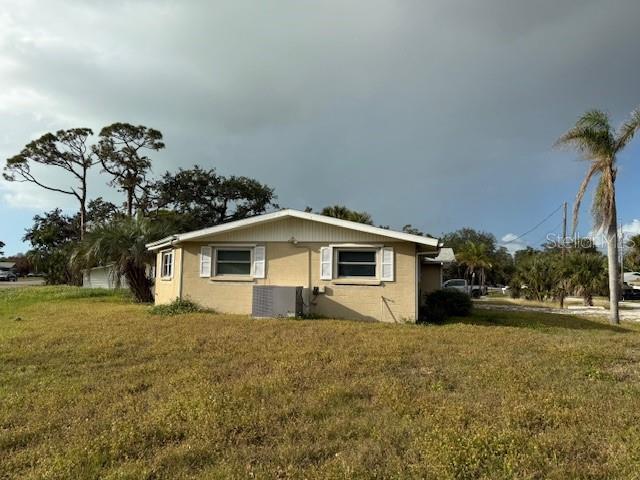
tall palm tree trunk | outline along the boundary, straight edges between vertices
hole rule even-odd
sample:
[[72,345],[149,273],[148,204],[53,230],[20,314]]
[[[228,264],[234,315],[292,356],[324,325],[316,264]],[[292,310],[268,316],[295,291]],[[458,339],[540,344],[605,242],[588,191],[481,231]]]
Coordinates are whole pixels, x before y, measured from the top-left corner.
[[608,254],[609,291],[610,297],[610,314],[609,319],[611,324],[619,324],[619,307],[618,305],[620,290],[618,270],[618,246],[617,221],[614,208],[614,214],[611,219],[607,230]]

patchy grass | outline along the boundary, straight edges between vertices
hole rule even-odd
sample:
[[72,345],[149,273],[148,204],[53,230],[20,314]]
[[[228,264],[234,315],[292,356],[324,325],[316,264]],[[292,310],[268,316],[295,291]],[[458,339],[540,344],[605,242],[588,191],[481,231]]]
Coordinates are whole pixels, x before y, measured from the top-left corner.
[[10,288],[0,289],[0,319],[6,315],[10,315],[16,313],[21,309],[31,305],[43,303],[57,303],[61,301],[68,300],[88,298],[101,299],[108,301],[115,299],[130,300],[131,296],[128,289],[114,289],[110,290],[106,289],[63,286],[39,286],[37,287],[30,287]]
[[22,300],[7,303],[5,291],[0,304],[22,318],[18,323],[5,314],[0,319],[0,477],[27,479],[152,478],[156,479],[221,478],[636,478],[640,467],[640,331],[636,324],[615,328],[594,320],[532,313],[477,311],[472,316],[437,326],[390,325],[328,320],[252,320],[245,317],[199,313],[165,317],[150,315],[148,307],[132,304],[120,295],[78,297],[78,290],[50,291],[57,300],[44,302],[42,288],[13,297]]

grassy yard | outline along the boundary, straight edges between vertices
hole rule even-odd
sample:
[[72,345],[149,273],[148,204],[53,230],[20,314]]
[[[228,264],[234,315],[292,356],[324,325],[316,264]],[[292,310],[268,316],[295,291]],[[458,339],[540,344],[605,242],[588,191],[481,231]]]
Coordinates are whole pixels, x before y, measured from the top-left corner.
[[638,478],[640,467],[640,328],[630,324],[616,329],[598,321],[533,313],[479,311],[471,318],[439,326],[390,325],[324,320],[261,320],[201,313],[170,317],[151,316],[149,307],[131,304],[125,294],[43,287],[0,291],[0,478],[120,479],[243,478]]

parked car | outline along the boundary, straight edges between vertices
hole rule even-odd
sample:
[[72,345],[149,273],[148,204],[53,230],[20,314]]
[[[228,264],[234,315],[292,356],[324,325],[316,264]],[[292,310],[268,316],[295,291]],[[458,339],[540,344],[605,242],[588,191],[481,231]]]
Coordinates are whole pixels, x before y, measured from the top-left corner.
[[630,300],[640,300],[640,289],[636,288],[634,288],[626,283],[623,284],[622,293],[622,299],[623,301]]
[[471,295],[473,298],[478,298],[482,295],[487,295],[487,286],[474,285],[470,288],[468,281],[464,279],[451,279],[443,282],[443,289],[453,289],[461,291]]
[[0,271],[0,281],[12,281],[14,282],[18,280],[18,278],[16,274],[10,271]]

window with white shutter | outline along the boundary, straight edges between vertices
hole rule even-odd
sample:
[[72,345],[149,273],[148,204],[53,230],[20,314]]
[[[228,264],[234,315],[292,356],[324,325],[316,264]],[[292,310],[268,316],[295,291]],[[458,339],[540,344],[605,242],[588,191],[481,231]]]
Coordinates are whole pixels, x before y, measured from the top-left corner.
[[383,247],[381,250],[381,274],[380,279],[383,281],[394,281],[394,249],[391,247]]
[[221,277],[226,275],[233,276],[251,276],[253,271],[252,252],[253,248],[239,247],[228,247],[224,246],[215,248],[215,269],[214,273],[216,277]]
[[377,270],[377,256],[378,250],[373,248],[364,249],[350,248],[339,248],[337,251],[337,278],[343,278],[364,277],[372,279],[376,278]]
[[265,278],[265,267],[266,263],[265,246],[255,246],[253,254],[253,276],[260,279]]
[[211,258],[212,248],[209,246],[202,246],[200,254],[200,277],[211,277]]
[[320,278],[323,280],[331,280],[333,275],[332,273],[333,261],[333,251],[332,247],[320,247]]

